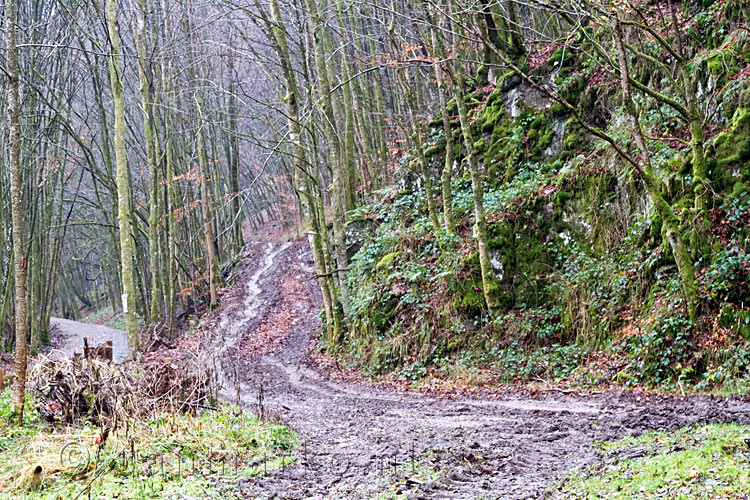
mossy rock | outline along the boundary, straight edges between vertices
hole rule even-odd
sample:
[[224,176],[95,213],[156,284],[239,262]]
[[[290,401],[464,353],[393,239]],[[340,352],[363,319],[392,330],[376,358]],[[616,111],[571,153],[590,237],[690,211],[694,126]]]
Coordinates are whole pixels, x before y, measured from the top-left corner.
[[543,113],[539,113],[536,117],[531,123],[529,127],[532,130],[538,130],[543,129],[547,126],[548,122],[547,116]]
[[578,104],[582,93],[585,88],[586,83],[584,77],[581,75],[567,85],[561,92],[561,96],[568,102],[574,105],[574,106]]
[[482,314],[486,309],[486,303],[483,292],[481,288],[481,282],[472,282],[471,284],[467,284],[457,291],[458,292],[453,301],[453,307],[458,313],[469,317],[476,317]]
[[575,118],[571,118],[566,121],[565,127],[566,135],[563,141],[562,147],[562,151],[560,155],[560,160],[567,160],[574,157],[578,151],[584,148],[585,144],[585,140],[583,139],[582,128],[581,126]]
[[489,94],[486,102],[481,119],[482,129],[485,132],[492,130],[495,126],[503,117],[505,113],[505,110],[502,99],[502,92],[499,88]]
[[746,167],[750,159],[750,108],[742,106],[735,112],[730,129],[719,134],[714,140],[713,147],[715,158],[715,166],[709,172],[710,178],[716,185],[715,187],[721,190],[727,190],[738,181],[750,182],[750,168]]
[[705,57],[705,64],[706,72],[710,74],[718,85],[722,85],[726,79],[731,77],[739,71],[739,67],[737,55],[731,47],[728,48],[718,49],[712,52]]
[[557,117],[562,116],[568,114],[568,110],[567,109],[563,104],[556,102],[551,105],[551,106],[549,110],[550,115],[554,117]]
[[460,314],[466,317],[476,317],[483,313],[486,309],[486,304],[482,289],[481,275],[479,265],[479,258],[477,252],[473,252],[459,261],[459,271],[462,277],[454,280],[451,287],[454,293],[452,304],[454,309]]
[[515,161],[521,149],[522,144],[517,143],[513,138],[514,130],[516,126],[516,121],[507,119],[503,119],[500,124],[495,126],[492,130],[488,145],[484,151],[483,161],[491,174],[497,174],[505,170],[507,166]]
[[571,49],[562,47],[555,50],[547,62],[547,64],[552,65],[559,64],[564,67],[569,66],[573,63],[574,59],[574,55]]
[[380,260],[376,265],[376,270],[378,271],[389,268],[391,267],[394,261],[401,253],[400,251],[396,252],[392,252],[385,255]]

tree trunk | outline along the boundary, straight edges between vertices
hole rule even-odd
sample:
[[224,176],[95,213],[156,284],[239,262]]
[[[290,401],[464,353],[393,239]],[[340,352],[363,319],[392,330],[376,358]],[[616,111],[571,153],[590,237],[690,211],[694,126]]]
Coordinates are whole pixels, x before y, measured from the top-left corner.
[[[483,204],[484,191],[482,178],[479,171],[479,166],[466,105],[464,99],[464,91],[466,84],[463,66],[463,62],[458,61],[453,64],[455,77],[454,92],[457,103],[468,163],[472,184],[472,195],[475,215],[474,236],[476,240],[483,286],[484,297],[490,314],[493,318],[497,315],[499,308],[498,300],[496,294],[496,285],[487,247],[486,222]],[[454,31],[454,46],[458,47],[460,43],[458,36]]]
[[120,246],[123,292],[122,303],[125,315],[128,340],[131,356],[135,356],[139,349],[139,334],[136,313],[136,293],[134,275],[134,247],[129,199],[130,195],[128,164],[127,160],[124,92],[122,80],[122,67],[120,57],[120,38],[117,23],[116,0],[107,0],[106,4],[108,28],[111,46],[109,61],[110,82],[114,106],[114,134],[118,207],[118,216],[120,235]]
[[22,202],[22,182],[20,158],[20,127],[19,74],[16,43],[17,32],[16,23],[16,0],[6,0],[5,7],[6,57],[7,64],[8,88],[7,102],[10,126],[9,135],[10,185],[13,249],[14,257],[15,305],[16,361],[13,394],[13,409],[21,426],[23,416],[27,362],[27,300],[26,279],[27,273],[24,242],[24,208]]
[[658,183],[653,174],[651,161],[632,96],[629,72],[629,64],[624,50],[622,29],[619,20],[615,18],[613,24],[614,38],[620,72],[620,82],[623,95],[623,100],[631,126],[641,165],[639,172],[653,201],[655,209],[661,218],[680,275],[683,292],[691,319],[695,319],[697,303],[697,288],[692,258],[685,245],[682,237],[679,220],[674,211],[661,194]]

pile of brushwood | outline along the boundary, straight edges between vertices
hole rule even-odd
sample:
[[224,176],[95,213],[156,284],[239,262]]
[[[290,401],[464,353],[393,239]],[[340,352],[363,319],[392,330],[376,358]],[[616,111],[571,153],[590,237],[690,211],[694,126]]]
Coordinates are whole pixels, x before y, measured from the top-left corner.
[[111,362],[78,357],[58,360],[43,358],[29,371],[29,377],[39,413],[50,422],[72,423],[84,420],[97,424],[117,427],[118,422],[124,422],[133,417],[147,418],[151,415],[167,411],[176,411],[194,414],[197,408],[209,404],[213,394],[211,373],[193,358],[185,357],[178,361],[168,358],[151,357],[148,361],[118,365]]

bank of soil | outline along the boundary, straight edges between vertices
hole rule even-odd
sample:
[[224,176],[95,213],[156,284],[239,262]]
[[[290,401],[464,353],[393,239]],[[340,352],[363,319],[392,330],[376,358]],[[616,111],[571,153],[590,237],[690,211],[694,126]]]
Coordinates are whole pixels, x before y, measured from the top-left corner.
[[554,497],[553,485],[573,469],[599,460],[595,440],[610,440],[651,429],[671,429],[704,422],[750,422],[750,405],[738,399],[730,400],[704,396],[676,397],[650,396],[611,391],[597,394],[550,394],[531,396],[512,391],[462,396],[438,396],[385,389],[333,379],[315,365],[310,355],[320,335],[321,300],[310,252],[304,243],[280,244],[259,242],[248,244],[235,288],[227,292],[220,307],[205,318],[199,327],[207,362],[216,365],[223,388],[222,396],[268,417],[278,419],[302,435],[295,464],[280,472],[241,483],[247,495],[260,498],[361,498],[388,497],[472,499],[528,499]]

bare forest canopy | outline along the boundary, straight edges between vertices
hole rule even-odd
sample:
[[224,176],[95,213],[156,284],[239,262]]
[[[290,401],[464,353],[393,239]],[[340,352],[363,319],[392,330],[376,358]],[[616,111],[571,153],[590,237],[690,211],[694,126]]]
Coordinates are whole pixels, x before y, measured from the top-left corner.
[[[460,349],[569,346],[591,349],[636,336],[641,344],[623,344],[629,354],[641,348],[655,380],[701,373],[730,359],[731,369],[745,370],[727,353],[749,336],[747,225],[750,221],[748,5],[741,0],[630,1],[462,0],[157,0],[6,0],[0,92],[4,100],[0,192],[1,345],[8,350],[28,336],[32,353],[46,342],[50,314],[75,318],[82,308],[124,308],[131,348],[153,339],[138,335],[139,325],[161,326],[160,335],[170,335],[177,317],[215,305],[227,274],[248,236],[263,226],[301,223],[312,248],[323,301],[327,344],[378,371],[409,365],[417,371]],[[19,160],[14,163],[13,88],[18,89]],[[19,197],[11,197],[13,171],[19,172]],[[16,4],[15,28],[6,12]],[[669,349],[668,359],[647,357]]]

